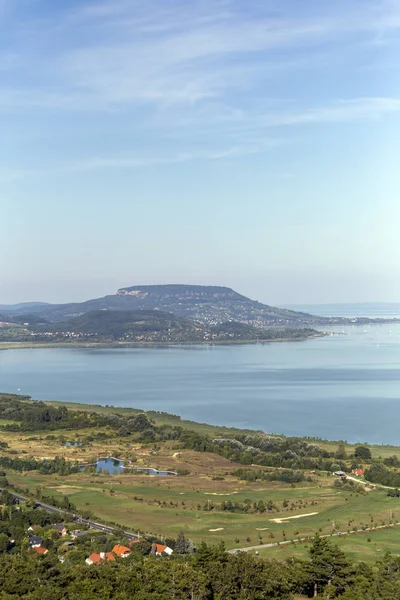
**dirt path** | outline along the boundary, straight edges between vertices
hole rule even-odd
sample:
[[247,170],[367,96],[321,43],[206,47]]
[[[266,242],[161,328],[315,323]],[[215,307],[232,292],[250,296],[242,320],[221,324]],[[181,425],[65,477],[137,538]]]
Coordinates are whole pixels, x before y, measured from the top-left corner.
[[350,476],[346,476],[346,480],[347,479],[351,480],[359,484],[361,484],[365,486],[378,488],[389,489],[396,489],[396,488],[388,486],[386,486],[382,484],[377,484],[366,481],[360,480],[359,478]]

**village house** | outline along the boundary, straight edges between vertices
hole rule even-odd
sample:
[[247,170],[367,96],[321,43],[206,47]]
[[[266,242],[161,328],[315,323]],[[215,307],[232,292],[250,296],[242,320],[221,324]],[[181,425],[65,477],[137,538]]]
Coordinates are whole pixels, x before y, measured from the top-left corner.
[[154,544],[156,543],[152,544],[152,548],[151,552],[157,556],[161,556],[164,553],[168,555],[170,557],[173,552],[173,550],[169,547],[165,545],[159,544]]
[[52,526],[52,529],[58,532],[61,536],[65,536],[68,533],[66,528],[64,524],[56,524]]
[[32,548],[36,548],[41,546],[42,542],[42,538],[38,536],[28,536],[28,542],[30,547]]
[[104,561],[114,561],[116,560],[114,555],[110,552],[102,552],[100,553],[93,553],[84,561],[89,565],[102,563],[100,562]]
[[130,551],[131,552],[129,548],[125,546],[117,544],[112,550],[112,553],[121,558],[125,558],[130,555]]
[[343,471],[337,471],[333,472],[333,475],[336,476],[344,478],[346,477],[346,473]]
[[362,477],[364,474],[364,470],[360,468],[357,468],[352,470],[352,474],[353,474],[358,477]]
[[70,534],[72,539],[79,539],[87,536],[90,533],[87,531],[82,531],[76,530]]
[[40,555],[44,555],[47,554],[48,550],[48,549],[45,548],[40,546],[39,547],[35,546],[36,547],[32,547],[26,551],[29,552],[35,552]]

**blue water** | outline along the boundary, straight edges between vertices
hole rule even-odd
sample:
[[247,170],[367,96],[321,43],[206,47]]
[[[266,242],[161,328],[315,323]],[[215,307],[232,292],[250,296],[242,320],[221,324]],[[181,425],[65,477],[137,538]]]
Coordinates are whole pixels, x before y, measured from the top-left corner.
[[307,304],[287,305],[284,307],[294,310],[327,317],[347,317],[349,318],[364,317],[375,319],[390,319],[395,318],[400,319],[400,303],[374,303],[368,302],[366,303],[349,303],[327,304]]
[[117,459],[108,458],[106,459],[99,459],[96,464],[96,472],[100,472],[100,468],[104,474],[107,472],[111,475],[116,474],[120,475],[123,471],[123,465],[124,465],[123,461],[115,460]]
[[298,342],[235,346],[194,346],[136,349],[33,349],[0,351],[0,391],[28,393],[35,399],[72,401],[106,405],[127,406],[170,412],[189,419],[223,425],[262,429],[269,432],[323,437],[328,439],[400,444],[400,324],[337,328],[338,335]]

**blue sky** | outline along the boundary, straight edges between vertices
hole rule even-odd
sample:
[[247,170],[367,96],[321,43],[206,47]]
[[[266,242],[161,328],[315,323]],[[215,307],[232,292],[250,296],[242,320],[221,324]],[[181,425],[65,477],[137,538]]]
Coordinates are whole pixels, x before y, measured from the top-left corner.
[[400,301],[399,231],[400,215],[399,141],[400,137],[400,6],[397,0],[278,1],[196,0],[74,0],[0,0],[0,189],[2,229],[0,239],[0,303],[32,300],[71,301],[111,293],[119,286],[146,283],[219,283],[271,304],[364,301]]

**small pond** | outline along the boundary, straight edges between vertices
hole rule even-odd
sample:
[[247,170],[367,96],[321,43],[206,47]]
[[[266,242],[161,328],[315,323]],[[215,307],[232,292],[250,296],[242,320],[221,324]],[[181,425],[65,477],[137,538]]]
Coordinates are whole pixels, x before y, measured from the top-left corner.
[[123,471],[123,465],[124,465],[123,461],[111,458],[107,458],[103,459],[99,459],[96,464],[96,472],[102,472],[106,473],[107,472],[112,475],[120,475]]
[[98,459],[96,463],[82,465],[82,471],[86,470],[89,467],[95,467],[96,472],[107,473],[111,475],[120,475],[124,473],[139,474],[145,474],[153,476],[177,476],[176,472],[164,470],[159,470],[155,468],[147,467],[136,467],[128,466],[124,469],[124,462],[114,458],[111,457]]

